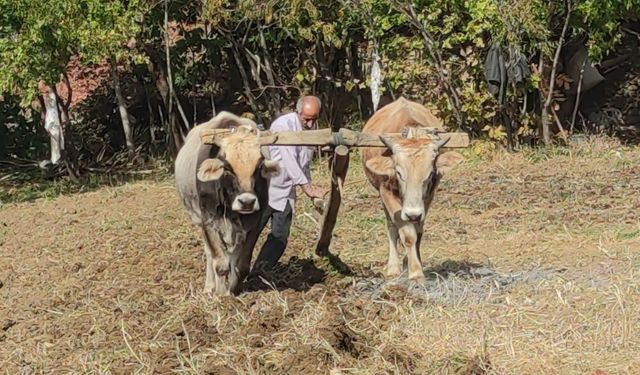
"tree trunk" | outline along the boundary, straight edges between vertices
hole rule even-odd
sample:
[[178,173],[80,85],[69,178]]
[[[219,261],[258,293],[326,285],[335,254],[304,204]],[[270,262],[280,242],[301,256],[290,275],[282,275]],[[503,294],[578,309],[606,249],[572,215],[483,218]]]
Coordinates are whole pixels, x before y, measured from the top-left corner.
[[[156,120],[155,112],[153,108],[151,96],[149,92],[149,89],[145,81],[144,76],[140,69],[133,68],[133,70],[137,78],[141,83],[144,90],[144,96],[148,114],[148,118],[149,134],[151,143],[153,144],[157,143],[155,131],[157,123]],[[135,66],[135,61],[134,63],[133,58],[131,58],[132,67]]]
[[265,67],[265,71],[269,84],[273,87],[273,95],[268,98],[273,102],[272,106],[277,110],[273,114],[275,115],[280,114],[282,102],[280,96],[275,87],[276,83],[272,65],[268,46],[267,46],[263,31],[263,25],[258,22],[258,28],[260,40],[260,44],[263,51],[264,57]]
[[543,138],[545,145],[549,145],[551,141],[549,126],[550,122],[548,118],[549,111],[551,108],[555,83],[555,79],[556,71],[560,56],[561,51],[564,43],[572,9],[571,0],[567,0],[567,11],[564,24],[556,50],[549,79],[549,90],[545,101],[544,102],[541,115],[542,116]]
[[117,70],[116,62],[114,56],[108,61],[110,62],[111,72],[114,84],[115,95],[117,100],[119,111],[120,116],[125,137],[126,145],[128,150],[130,154],[133,154],[135,150],[132,133],[129,121],[128,113],[124,99],[122,93],[121,87]]
[[240,53],[237,48],[232,36],[227,36],[227,38],[231,43],[231,53],[242,79],[243,83],[243,88],[245,97],[250,105],[259,124],[264,122],[260,114],[259,108],[256,102],[255,97],[251,91],[250,83],[247,72],[240,57]]
[[149,47],[146,51],[149,58],[148,68],[153,77],[156,88],[163,102],[164,110],[167,115],[165,123],[167,124],[165,129],[166,133],[170,138],[176,152],[182,147],[183,141],[181,134],[177,127],[178,120],[175,112],[168,110],[169,102],[169,87],[166,76],[166,73],[162,65],[161,60],[157,53]]
[[184,142],[183,132],[178,121],[178,116],[173,110],[173,100],[174,96],[173,91],[173,82],[171,74],[171,55],[169,47],[169,0],[164,0],[164,31],[165,43],[166,65],[166,71],[160,71],[160,73],[164,73],[162,78],[164,82],[164,93],[160,92],[163,97],[169,123],[170,132],[173,138],[173,142],[176,149],[176,153],[181,149]]

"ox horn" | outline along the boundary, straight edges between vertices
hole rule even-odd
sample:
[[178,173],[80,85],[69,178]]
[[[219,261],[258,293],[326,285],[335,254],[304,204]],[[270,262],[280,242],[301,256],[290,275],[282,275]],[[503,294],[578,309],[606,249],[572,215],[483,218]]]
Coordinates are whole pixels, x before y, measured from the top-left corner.
[[448,137],[443,139],[434,142],[434,150],[438,150],[450,141],[451,137]]
[[215,138],[214,136],[213,142],[217,147],[221,148],[222,146],[222,137],[218,136],[216,136]]
[[395,141],[391,138],[384,136],[379,136],[380,141],[388,148],[393,152],[394,152],[395,145]]

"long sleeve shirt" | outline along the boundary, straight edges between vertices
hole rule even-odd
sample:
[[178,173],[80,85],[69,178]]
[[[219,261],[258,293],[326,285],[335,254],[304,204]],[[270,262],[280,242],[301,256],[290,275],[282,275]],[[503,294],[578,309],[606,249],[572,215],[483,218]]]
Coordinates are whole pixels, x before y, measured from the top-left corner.
[[[282,172],[278,176],[271,177],[269,187],[269,206],[278,211],[284,211],[287,202],[289,202],[293,210],[295,206],[296,194],[296,186],[304,185],[311,182],[310,165],[313,153],[313,148],[306,146],[269,146],[270,156],[272,160],[278,161]],[[278,117],[271,125],[270,130],[275,133],[282,131],[302,131],[302,125],[296,113],[294,112]]]

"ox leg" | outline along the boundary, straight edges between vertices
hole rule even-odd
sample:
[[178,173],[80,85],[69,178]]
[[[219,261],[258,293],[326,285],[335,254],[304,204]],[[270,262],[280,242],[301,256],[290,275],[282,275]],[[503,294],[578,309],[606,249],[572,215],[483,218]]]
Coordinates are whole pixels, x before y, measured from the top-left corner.
[[205,285],[204,289],[205,293],[213,293],[215,285],[214,275],[213,262],[213,257],[210,250],[208,249],[208,245],[205,244],[205,249],[204,249],[206,260],[206,268]]
[[205,286],[204,291],[207,293],[213,293],[217,295],[229,295],[230,293],[228,285],[229,267],[229,261],[222,251],[218,251],[215,247],[215,244],[211,243],[210,237],[204,229],[206,265]]
[[242,284],[249,273],[253,249],[258,236],[253,239],[251,234],[249,234],[244,246],[238,246],[231,256],[230,263],[229,286],[231,293],[238,294],[242,288]]
[[407,252],[408,268],[408,278],[414,280],[421,280],[425,278],[422,268],[419,252],[418,234],[414,225],[412,224],[405,224],[398,230],[400,239]]
[[388,237],[389,243],[389,253],[387,266],[385,268],[384,272],[385,276],[391,278],[399,276],[401,273],[401,267],[397,247],[399,237],[397,228],[390,217],[386,209],[385,210]]

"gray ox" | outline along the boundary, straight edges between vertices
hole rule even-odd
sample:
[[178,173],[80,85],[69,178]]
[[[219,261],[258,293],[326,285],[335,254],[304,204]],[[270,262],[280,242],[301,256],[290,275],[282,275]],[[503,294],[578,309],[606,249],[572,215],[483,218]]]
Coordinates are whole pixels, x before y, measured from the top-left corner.
[[[221,112],[211,120],[195,127],[188,133],[184,146],[180,149],[175,162],[175,176],[178,194],[193,223],[202,230],[206,260],[206,269],[205,292],[212,292],[218,295],[238,294],[242,282],[249,272],[252,253],[259,234],[256,228],[262,212],[268,203],[268,179],[280,172],[278,161],[266,160],[261,152],[258,130],[255,123],[248,119],[238,117],[228,112]],[[231,134],[216,138],[215,145],[202,144],[200,138],[201,129],[233,129]]]
[[[385,273],[387,277],[396,277],[402,272],[397,250],[398,243],[402,244],[406,251],[405,259],[408,264],[408,277],[415,280],[424,279],[419,249],[424,227],[424,221],[442,175],[463,160],[462,156],[455,152],[440,153],[440,149],[448,140],[434,142],[430,139],[418,138],[395,139],[380,136],[381,141],[386,145],[388,149],[362,148],[362,158],[366,174],[370,182],[379,192],[385,212],[389,239],[389,255]],[[400,133],[404,127],[430,127],[442,129],[442,122],[423,106],[400,97],[378,111],[368,120],[363,129],[363,133]]]

